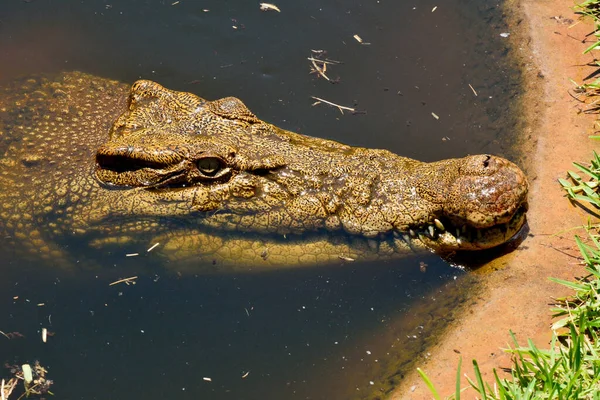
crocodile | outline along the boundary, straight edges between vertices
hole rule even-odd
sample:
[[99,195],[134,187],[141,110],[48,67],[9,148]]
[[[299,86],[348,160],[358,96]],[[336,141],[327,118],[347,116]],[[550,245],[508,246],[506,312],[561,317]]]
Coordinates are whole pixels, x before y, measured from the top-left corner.
[[65,266],[68,259],[124,257],[129,252],[143,253],[148,258],[195,267],[204,266],[229,269],[310,265],[357,260],[387,259],[427,249],[443,255],[459,251],[488,249],[511,240],[526,222],[528,182],[523,172],[511,161],[492,155],[476,155],[427,163],[399,156],[387,150],[361,148],[290,132],[258,119],[240,100],[232,96],[210,101],[189,93],[170,90],[150,80],[140,80],[131,85],[79,72],[65,72],[51,76],[29,77],[5,84],[0,90],[0,228],[0,254],[17,257],[29,257]]

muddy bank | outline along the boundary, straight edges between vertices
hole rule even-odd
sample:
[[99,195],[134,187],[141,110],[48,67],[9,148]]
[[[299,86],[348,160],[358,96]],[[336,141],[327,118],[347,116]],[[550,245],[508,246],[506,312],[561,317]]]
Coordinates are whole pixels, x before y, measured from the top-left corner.
[[[485,378],[489,381],[493,379],[492,368],[510,367],[510,358],[501,351],[510,342],[509,329],[524,343],[530,337],[541,347],[547,346],[550,336],[549,328],[551,320],[549,305],[553,298],[568,294],[569,290],[549,281],[548,277],[571,279],[582,271],[577,258],[578,252],[574,246],[573,235],[578,232],[568,229],[586,223],[589,215],[567,202],[557,181],[570,167],[573,160],[589,160],[594,143],[586,137],[591,134],[594,117],[577,112],[582,106],[569,95],[572,85],[570,79],[580,83],[592,70],[584,65],[592,60],[592,56],[581,54],[587,45],[581,42],[593,27],[584,23],[574,24],[576,17],[567,3],[560,1],[516,0],[508,3],[507,12],[512,14],[510,28],[515,54],[520,60],[526,77],[523,88],[523,100],[528,125],[524,128],[522,145],[530,156],[525,161],[531,184],[529,220],[530,235],[517,251],[502,258],[480,271],[485,274],[485,287],[444,335],[444,339],[417,362],[436,384],[441,395],[447,396],[454,393],[456,369],[460,356],[463,360],[463,371],[473,378],[471,359],[477,359]],[[392,397],[394,399],[428,399],[432,397],[414,370],[406,378]],[[472,398],[476,393],[470,389],[464,392],[465,398]],[[463,387],[469,386],[463,377]]]

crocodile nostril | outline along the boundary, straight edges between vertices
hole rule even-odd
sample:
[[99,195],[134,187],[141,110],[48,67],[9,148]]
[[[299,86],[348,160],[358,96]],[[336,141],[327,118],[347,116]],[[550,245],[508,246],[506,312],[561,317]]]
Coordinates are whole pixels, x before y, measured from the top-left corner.
[[486,155],[486,159],[483,161],[483,165],[486,169],[489,165],[489,161],[491,158],[491,156],[490,155]]

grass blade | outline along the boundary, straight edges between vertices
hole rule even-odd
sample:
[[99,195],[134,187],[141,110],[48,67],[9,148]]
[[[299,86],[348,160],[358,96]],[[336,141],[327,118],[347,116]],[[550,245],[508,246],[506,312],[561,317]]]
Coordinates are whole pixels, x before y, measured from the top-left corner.
[[426,374],[421,368],[417,368],[417,370],[419,374],[432,394],[434,396],[435,400],[441,400],[441,398],[439,395],[432,382]]
[[486,400],[487,398],[485,387],[481,374],[478,364],[476,360],[473,360],[473,364],[477,381],[477,384],[479,388],[479,392],[482,397],[482,400]]
[[460,356],[457,370],[456,381],[455,396],[455,400],[460,400],[461,386],[460,384],[461,380],[461,372],[462,356],[461,358]]

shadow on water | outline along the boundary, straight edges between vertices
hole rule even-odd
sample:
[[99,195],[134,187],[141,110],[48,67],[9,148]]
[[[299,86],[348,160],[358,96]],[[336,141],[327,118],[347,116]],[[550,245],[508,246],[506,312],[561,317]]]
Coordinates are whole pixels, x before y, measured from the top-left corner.
[[[426,161],[485,152],[510,156],[519,117],[514,111],[520,77],[506,58],[508,45],[499,33],[507,31],[496,2],[459,0],[438,4],[432,1],[278,1],[281,13],[259,11],[257,1],[64,1],[36,0],[0,3],[0,54],[7,62],[0,64],[0,79],[7,81],[19,75],[64,70],[79,70],[127,82],[140,78],[153,79],[172,89],[191,91],[209,99],[232,95],[240,97],[258,117],[290,130],[361,146],[382,148]],[[446,323],[449,313],[473,290],[472,277],[431,254],[386,263],[353,264],[253,274],[181,276],[163,269],[149,270],[136,264],[98,271],[64,272],[9,259],[0,282],[0,330],[25,334],[25,338],[0,341],[0,362],[20,363],[37,359],[49,367],[59,398],[105,399],[109,398],[316,399],[378,398],[401,378],[403,370]],[[344,62],[327,71],[341,82],[334,85],[308,74],[310,49],[326,49],[328,57]],[[312,107],[311,95],[367,111],[360,115],[341,115],[336,108]],[[136,285],[107,285],[131,273],[140,275]],[[43,345],[38,336],[42,326],[56,333]],[[352,38],[356,33],[371,45],[362,45]]]

